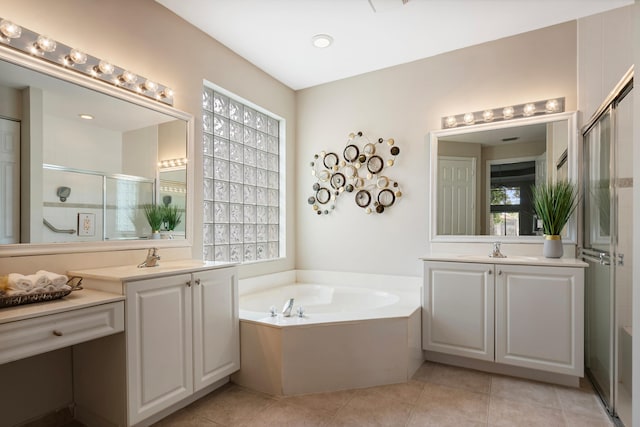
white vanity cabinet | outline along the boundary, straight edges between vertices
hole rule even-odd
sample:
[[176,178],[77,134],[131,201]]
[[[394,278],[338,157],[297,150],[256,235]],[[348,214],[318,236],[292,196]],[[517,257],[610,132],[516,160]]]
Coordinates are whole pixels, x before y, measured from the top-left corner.
[[125,284],[126,302],[127,384],[129,392],[129,421],[134,424],[183,399],[239,369],[239,331],[237,277],[234,268],[221,269],[132,281]]
[[580,262],[547,261],[543,259],[532,265],[520,265],[513,260],[498,263],[425,260],[424,270],[423,333],[423,349],[443,353],[572,376],[583,376],[583,330],[584,270]]
[[484,360],[494,361],[494,296],[493,265],[450,262],[425,262],[424,268],[423,335],[423,349]]
[[496,362],[557,373],[583,376],[584,352],[584,268],[527,266],[517,265],[497,265],[495,277],[496,281],[495,300],[496,312],[495,327],[495,353]]
[[[240,368],[238,288],[237,266],[231,265],[218,265],[214,263],[188,262],[172,264],[167,262],[158,267],[143,269],[117,267],[72,272],[84,277],[85,286],[101,289],[121,290],[125,297],[125,332],[121,342],[113,342],[106,346],[81,346],[74,354],[77,360],[74,366],[75,376],[82,378],[74,384],[78,394],[76,402],[80,420],[89,426],[107,419],[114,426],[148,425],[220,386],[229,375]],[[104,400],[105,393],[113,397]]]

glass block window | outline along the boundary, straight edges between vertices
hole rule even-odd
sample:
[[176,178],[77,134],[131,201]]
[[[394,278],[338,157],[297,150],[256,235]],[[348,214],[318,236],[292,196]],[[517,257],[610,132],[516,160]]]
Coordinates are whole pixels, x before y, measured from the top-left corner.
[[272,259],[280,257],[280,187],[280,149],[279,120],[265,112],[252,107],[214,89],[205,86],[203,94],[204,224],[204,259],[211,261],[247,262]]

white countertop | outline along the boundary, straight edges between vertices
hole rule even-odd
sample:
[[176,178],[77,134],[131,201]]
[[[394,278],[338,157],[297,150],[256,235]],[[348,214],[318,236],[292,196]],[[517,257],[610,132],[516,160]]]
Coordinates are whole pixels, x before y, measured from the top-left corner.
[[550,258],[531,256],[514,255],[503,258],[493,258],[486,255],[452,254],[432,254],[421,257],[422,260],[429,261],[459,262],[497,264],[525,265],[538,266],[576,267],[586,268],[588,264],[577,258]]
[[10,307],[0,308],[0,324],[53,314],[114,302],[121,301],[125,299],[123,295],[98,291],[89,289],[85,289],[72,292],[63,298],[50,301],[26,304]]
[[186,259],[188,260],[164,261],[160,261],[158,266],[152,267],[138,268],[137,265],[132,265],[87,269],[71,270],[66,273],[70,276],[79,276],[85,278],[116,281],[126,281],[165,276],[178,273],[190,273],[200,271],[227,267],[237,265],[236,263],[222,262],[213,262],[198,260]]

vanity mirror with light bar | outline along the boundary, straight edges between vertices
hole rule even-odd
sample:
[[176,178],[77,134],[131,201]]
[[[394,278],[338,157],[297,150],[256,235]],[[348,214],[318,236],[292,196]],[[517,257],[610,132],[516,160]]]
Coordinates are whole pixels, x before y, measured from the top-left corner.
[[[543,239],[539,221],[535,216],[531,203],[531,185],[566,178],[577,183],[577,129],[575,112],[566,112],[541,115],[433,131],[429,135],[430,172],[429,176],[430,202],[430,241],[435,242],[489,242],[497,240],[514,243],[541,243]],[[568,225],[563,240],[567,243],[576,243],[576,222],[574,217]]]
[[[89,71],[82,73],[70,67],[55,63],[49,58],[26,54],[6,43],[17,44],[16,40],[5,38],[0,45],[0,130],[3,142],[0,152],[0,207],[0,256],[143,248],[149,246],[152,231],[144,215],[144,205],[155,204],[175,207],[181,214],[181,226],[172,231],[170,240],[153,240],[153,246],[189,247],[192,227],[192,201],[185,195],[192,185],[193,173],[188,166],[187,159],[193,151],[193,117],[168,105],[166,97],[150,94],[149,89],[168,91],[166,87],[145,80],[137,90],[92,76],[93,65],[86,63]],[[62,57],[67,47],[58,43]],[[90,62],[98,62],[97,58],[89,56]],[[125,70],[114,66],[115,71]]]

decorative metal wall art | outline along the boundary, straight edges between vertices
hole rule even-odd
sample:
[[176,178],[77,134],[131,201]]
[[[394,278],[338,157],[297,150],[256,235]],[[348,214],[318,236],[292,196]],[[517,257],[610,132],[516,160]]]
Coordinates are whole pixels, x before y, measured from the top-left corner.
[[386,175],[387,170],[393,166],[400,151],[393,138],[386,139],[378,138],[377,143],[373,143],[361,132],[349,134],[347,143],[340,156],[336,153],[322,151],[314,156],[314,160],[310,163],[312,175],[317,179],[312,187],[313,193],[308,199],[308,203],[318,215],[326,215],[335,210],[337,199],[347,193],[354,193],[354,198],[356,205],[364,209],[367,214],[374,213],[382,213],[391,207],[402,194],[399,183]]

